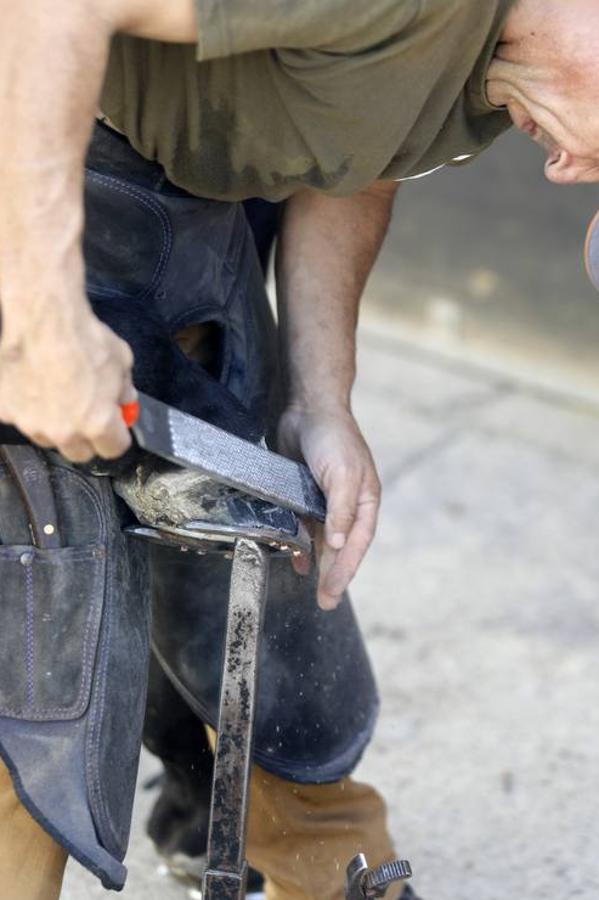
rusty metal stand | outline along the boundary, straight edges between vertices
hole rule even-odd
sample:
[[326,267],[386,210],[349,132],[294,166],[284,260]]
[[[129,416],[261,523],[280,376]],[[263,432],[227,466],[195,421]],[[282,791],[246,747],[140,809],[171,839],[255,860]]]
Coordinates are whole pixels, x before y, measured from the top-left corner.
[[[234,546],[219,713],[218,733],[215,755],[207,860],[202,889],[202,900],[241,900],[245,899],[248,866],[245,857],[249,785],[258,677],[259,653],[271,551],[254,540],[240,536]],[[370,869],[361,853],[349,863],[346,879],[346,900],[371,900],[384,896],[390,885],[411,878],[411,868],[409,862],[398,860]]]
[[219,715],[218,733],[215,755],[212,800],[208,843],[207,868],[204,874],[202,892],[203,900],[243,900],[246,891],[247,867],[245,856],[249,783],[253,738],[260,640],[267,587],[270,558],[269,550],[251,539],[239,538],[234,547]]
[[[128,530],[136,536],[201,554],[220,553],[233,560],[232,564],[215,755],[206,867],[202,884],[202,900],[245,900],[248,866],[245,857],[250,773],[253,745],[260,644],[271,554],[287,556],[310,552],[310,537],[301,522],[245,512],[240,521],[236,520],[235,494],[228,509],[229,522],[194,520],[184,526],[160,524],[134,526]],[[410,876],[409,862],[397,860],[369,870],[364,856],[360,855],[350,862],[347,872],[346,893],[347,900],[370,900],[383,896],[389,886]]]

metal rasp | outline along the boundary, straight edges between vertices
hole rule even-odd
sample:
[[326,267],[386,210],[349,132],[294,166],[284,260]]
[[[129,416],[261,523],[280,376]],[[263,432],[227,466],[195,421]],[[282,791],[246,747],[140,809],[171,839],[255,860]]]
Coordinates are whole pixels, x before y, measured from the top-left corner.
[[326,503],[323,495],[307,467],[236,436],[226,431],[139,392],[139,414],[132,426],[132,431],[139,445],[148,451],[183,467],[194,469],[227,485],[275,504],[292,510],[298,514],[325,521]]

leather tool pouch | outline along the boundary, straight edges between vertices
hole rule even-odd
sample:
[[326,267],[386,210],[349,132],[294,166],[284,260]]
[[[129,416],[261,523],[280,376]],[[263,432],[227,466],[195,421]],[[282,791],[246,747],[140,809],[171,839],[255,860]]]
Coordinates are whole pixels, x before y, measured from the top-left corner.
[[3,627],[0,633],[0,716],[42,721],[56,721],[79,718],[88,708],[103,607],[106,570],[106,542],[101,539],[101,531],[91,519],[87,531],[69,537],[69,546],[63,546],[50,470],[41,453],[29,446],[0,447],[5,466],[0,483],[0,505],[13,513],[0,519],[0,577]]
[[128,539],[122,532],[122,510],[107,478],[93,477],[67,464],[56,455],[27,446],[0,448],[0,748],[22,802],[54,838],[101,878],[106,887],[121,887],[126,873],[121,864],[128,840],[145,704],[149,650],[149,593],[145,544]]
[[106,551],[102,544],[46,550],[19,545],[0,547],[0,579],[3,595],[2,613],[12,624],[0,633],[0,715],[42,721],[56,721],[78,718],[88,707],[102,611]]

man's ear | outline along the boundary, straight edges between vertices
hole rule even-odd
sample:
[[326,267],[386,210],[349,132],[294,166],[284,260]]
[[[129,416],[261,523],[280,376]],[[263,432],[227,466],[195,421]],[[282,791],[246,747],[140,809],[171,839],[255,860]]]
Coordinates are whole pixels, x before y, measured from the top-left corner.
[[557,184],[565,184],[572,183],[575,177],[576,169],[573,158],[570,153],[564,150],[556,150],[547,160],[545,164],[545,176],[551,182]]

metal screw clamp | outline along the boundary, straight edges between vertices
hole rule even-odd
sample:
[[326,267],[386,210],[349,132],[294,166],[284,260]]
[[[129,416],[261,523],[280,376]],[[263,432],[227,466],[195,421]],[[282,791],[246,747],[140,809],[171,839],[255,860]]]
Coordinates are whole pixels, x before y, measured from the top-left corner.
[[391,884],[410,878],[413,873],[409,862],[405,860],[395,860],[369,869],[364,854],[358,854],[348,865],[346,876],[346,900],[369,900],[375,898],[383,897]]
[[383,896],[389,886],[393,883],[407,879],[412,876],[412,870],[409,862],[405,860],[396,860],[390,863],[385,863],[373,869],[369,869],[363,877],[363,888],[364,892],[367,897],[379,897]]

